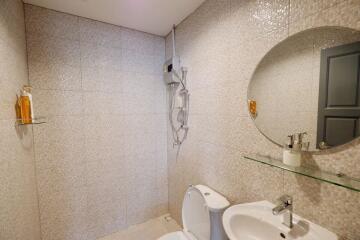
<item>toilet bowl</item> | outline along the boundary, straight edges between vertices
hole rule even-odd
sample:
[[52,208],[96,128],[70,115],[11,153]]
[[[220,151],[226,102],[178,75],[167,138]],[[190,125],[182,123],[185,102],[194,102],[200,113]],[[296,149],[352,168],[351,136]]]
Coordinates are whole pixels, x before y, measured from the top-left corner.
[[225,209],[230,205],[227,199],[218,193],[206,186],[202,185],[196,185],[188,188],[184,197],[182,209],[182,219],[184,230],[167,234],[159,238],[158,240],[224,240],[228,239],[222,225],[222,216]]

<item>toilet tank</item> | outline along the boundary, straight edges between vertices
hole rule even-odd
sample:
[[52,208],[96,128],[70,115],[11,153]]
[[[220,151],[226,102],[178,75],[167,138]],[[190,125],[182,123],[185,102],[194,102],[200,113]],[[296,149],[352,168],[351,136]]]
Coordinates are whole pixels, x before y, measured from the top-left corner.
[[195,186],[190,186],[187,191],[184,198],[182,212],[183,225],[185,234],[189,234],[190,238],[194,238],[197,240],[224,240],[228,239],[223,228],[222,221],[222,216],[225,209],[230,205],[227,199],[208,187],[203,185],[197,185]]

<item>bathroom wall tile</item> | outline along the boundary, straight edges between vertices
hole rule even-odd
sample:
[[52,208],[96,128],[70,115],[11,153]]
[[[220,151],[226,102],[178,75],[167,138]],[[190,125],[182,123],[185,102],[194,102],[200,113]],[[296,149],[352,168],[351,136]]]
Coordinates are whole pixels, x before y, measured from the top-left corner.
[[29,126],[14,126],[15,116],[14,105],[16,101],[16,95],[21,87],[28,83],[25,36],[24,15],[23,5],[22,1],[16,0],[2,0],[0,3],[0,94],[0,133],[2,137],[0,141],[0,187],[1,191],[0,196],[0,238],[9,240],[22,239],[36,240],[40,239],[40,234],[39,211],[36,190],[36,186],[32,128]]
[[110,94],[106,92],[85,92],[83,93],[84,97],[84,112],[86,115],[103,114],[117,114],[115,115],[122,114],[124,111],[124,104],[123,97],[121,93],[114,93]]
[[36,35],[27,35],[27,40],[28,62],[34,62],[39,61],[45,64],[51,63],[54,64],[60,63],[70,65],[76,67],[80,66],[80,46],[78,41],[73,41],[71,40],[52,37],[48,37]]
[[[92,115],[87,117],[86,119],[88,119],[84,123],[85,132],[85,136],[89,136],[88,140],[96,142],[99,141],[100,143],[100,139],[96,139],[102,133],[110,135],[113,134],[114,136],[114,141],[117,136],[119,138],[126,135],[128,130],[124,118],[126,117],[122,116],[115,116],[111,114],[109,115],[98,114],[94,114]],[[112,128],[117,131],[115,134]],[[94,140],[90,137],[95,137]],[[120,142],[115,142],[120,144],[122,143]],[[106,140],[105,138],[104,136],[104,140]]]
[[43,62],[29,61],[29,81],[32,87],[39,89],[45,89],[68,90],[81,90],[81,72],[79,68],[64,64],[45,64]]
[[128,168],[127,159],[121,149],[123,145],[122,140],[126,136],[121,130],[123,126],[121,118],[115,117],[112,115],[107,115],[103,116],[93,116],[89,118],[85,124],[85,134],[86,142],[85,153],[87,160],[88,205],[90,221],[88,225],[89,230],[96,238],[126,227],[126,212]]
[[173,54],[173,48],[172,35],[170,34],[166,36],[165,41],[165,60],[167,60],[171,58]]
[[[15,238],[14,235],[16,235],[16,229],[9,218],[10,218],[11,214],[9,210],[4,207],[4,208],[1,209],[1,214],[2,218],[0,221],[0,222],[4,228],[2,231],[2,237],[9,239],[14,238]],[[9,204],[8,204],[4,202],[0,203],[5,205],[3,206],[8,206],[9,208]],[[11,226],[13,227],[10,227]]]
[[122,152],[126,155],[140,155],[154,152],[163,147],[162,144],[166,144],[166,135],[165,130],[158,130],[157,131],[158,127],[151,127],[158,124],[154,122],[157,118],[150,114],[142,116],[143,115],[136,115],[131,115],[124,117],[124,121],[122,131],[126,137],[125,141],[123,143],[124,147]]
[[316,14],[305,18],[301,21],[293,22],[295,23],[290,24],[289,29],[290,34],[294,34],[298,32],[302,31],[306,29],[324,26],[338,26],[350,28],[358,30],[360,28],[359,17],[359,13],[358,9],[359,1],[343,1],[337,5],[323,10]]
[[2,3],[2,7],[0,10],[0,34],[1,37],[13,50],[21,52],[22,56],[24,56],[24,52],[23,48],[25,41],[25,32],[24,13],[23,4],[19,1],[3,0]]
[[0,69],[2,77],[0,81],[1,92],[0,99],[0,104],[2,111],[0,111],[0,119],[14,119],[15,117],[14,105],[16,101],[16,95],[23,85],[27,83],[27,78],[28,76],[26,67],[20,67],[22,66],[26,66],[26,57],[23,53],[13,50],[11,46],[4,41],[5,40],[0,39],[0,54],[5,57],[0,58]]
[[92,207],[97,209],[98,207],[106,202],[108,203],[113,202],[120,201],[124,202],[126,199],[128,189],[128,181],[126,175],[115,175],[107,174],[109,175],[104,175],[97,177],[95,177],[97,181],[88,182],[87,187],[88,197],[88,204],[90,208]]
[[163,56],[149,55],[147,55],[140,53],[135,52],[137,51],[125,49],[123,50],[122,61],[122,69],[125,71],[130,72],[134,72],[148,74],[162,74],[162,69],[164,61],[164,60]]
[[[140,73],[133,73],[131,72],[122,74],[122,89],[125,97],[123,101],[131,105],[125,104],[125,109],[126,113],[163,113],[165,109],[166,98],[165,95],[165,85],[161,76],[157,75],[153,75]],[[148,103],[144,103],[141,99],[142,97],[148,99]]]
[[[28,238],[35,239],[39,239],[40,235],[40,232],[38,228],[33,229],[33,224],[39,226],[38,213],[37,203],[31,204],[33,203],[26,203],[23,199],[15,200],[13,199],[11,204],[13,209],[7,214],[11,215],[7,222],[5,226],[9,228],[4,232],[8,231],[9,235],[3,237],[9,237],[6,239],[24,239]],[[28,198],[26,195],[21,196]],[[29,185],[24,187],[31,187]],[[23,207],[19,208],[19,206],[20,205]]]
[[249,162],[244,164],[248,169],[242,177],[244,177],[244,181],[249,181],[250,184],[246,185],[244,191],[248,194],[245,194],[249,199],[244,202],[246,202],[258,200],[267,199],[274,202],[282,195],[283,189],[283,183],[282,181],[283,177],[283,173],[281,170],[273,168],[266,166],[259,165],[253,162]]
[[165,101],[165,97],[160,95],[156,96],[157,95],[151,95],[144,103],[144,99],[142,94],[138,93],[136,94],[124,94],[123,102],[124,104],[124,110],[126,114],[145,114],[156,113],[160,114],[161,113],[165,113],[166,109],[162,108],[164,105]]
[[104,236],[108,234],[122,229],[127,226],[127,214],[126,210],[127,202],[127,186],[126,179],[121,179],[105,178],[97,182],[89,185],[88,186],[88,208],[89,212],[88,217],[88,229],[96,238]]
[[[57,169],[72,167],[80,164],[83,160],[84,135],[83,134],[83,117],[63,117],[59,118],[48,118],[46,124],[34,126],[34,133],[35,149],[37,161],[37,168],[42,169],[54,168]],[[53,134],[49,134],[50,131]]]
[[334,6],[344,1],[345,0],[334,0],[326,1],[322,0],[310,1],[306,0],[306,1],[295,0],[291,0],[290,3],[290,22],[295,22],[304,19],[304,18],[309,16],[315,14],[320,11]]
[[160,56],[165,57],[165,39],[162,37],[160,37],[154,36],[154,55],[156,55]]
[[[87,184],[93,184],[104,179],[108,180],[113,179],[111,180],[117,182],[122,179],[126,179],[128,177],[127,168],[128,170],[127,163],[128,159],[123,156],[115,158],[106,157],[87,159],[86,167],[87,167],[86,173],[87,177]],[[97,150],[101,152],[101,149]]]
[[151,69],[147,70],[147,73],[154,74],[162,77],[163,75],[163,66],[165,61],[164,56],[160,55],[155,55],[153,56],[152,57],[152,61],[150,63],[152,64],[149,64],[150,68]]
[[314,35],[314,45],[316,51],[317,51],[314,57],[316,61],[316,68],[318,64],[319,66],[320,64],[320,49],[326,48],[333,47],[343,44],[348,44],[359,40],[360,39],[360,35],[359,31],[345,30],[346,34],[344,34],[344,29],[342,28],[334,29],[331,31],[328,30],[328,28],[324,28],[321,30],[317,31]]
[[54,221],[58,218],[64,218],[70,215],[77,215],[86,210],[87,204],[87,198],[86,191],[85,187],[78,187],[76,188],[69,188],[64,191],[58,191],[50,188],[46,193],[42,192],[39,203],[40,203],[41,218],[42,222]]
[[59,116],[68,116],[81,115],[83,112],[83,94],[80,92],[71,91],[51,90],[47,90],[33,89],[34,105],[34,112],[35,116],[42,116],[46,117]]
[[156,151],[158,148],[159,143],[158,139],[163,136],[164,136],[165,132],[160,132],[156,134],[152,133],[144,133],[139,129],[131,128],[134,133],[127,136],[127,139],[125,144],[126,148],[125,152],[129,155],[138,155]]
[[122,28],[117,26],[89,19],[79,18],[80,32],[81,42],[90,42],[109,47],[121,48],[123,44],[122,32],[121,30]]
[[104,176],[114,177],[114,179],[119,178],[126,178],[128,175],[128,160],[126,157],[126,152],[122,149],[127,136],[125,132],[122,117],[118,117],[113,115],[107,115],[103,116],[92,116],[87,118],[86,122],[84,122],[85,140],[85,153],[87,168],[87,182],[90,184],[96,182]]
[[[222,193],[230,192],[233,201],[242,202],[256,201],[258,200],[267,199],[272,201],[277,199],[282,193],[282,172],[279,170],[257,164],[241,158],[241,154],[237,153],[237,157],[231,154],[231,152],[222,146],[217,145],[210,143],[200,142],[196,153],[191,153],[190,160],[185,160],[190,163],[185,172],[187,172],[186,178],[189,178],[186,183],[187,184],[201,183],[206,184]],[[233,159],[237,161],[237,166],[230,165],[238,170],[235,175],[230,174],[227,170],[230,164],[233,164],[224,160],[226,159]],[[213,177],[214,175],[218,176],[223,181],[218,181],[218,179]],[[240,184],[243,182],[247,182],[250,184]],[[228,187],[231,187],[231,191],[229,191]]]
[[[192,24],[191,28],[192,34],[197,35],[198,33],[208,31],[205,29],[213,30],[210,26],[216,27],[220,25],[223,26],[222,23],[226,22],[227,17],[229,17],[230,11],[230,1],[226,0],[210,0],[204,2],[201,7],[197,9],[189,16],[184,21],[184,25],[191,22]],[[182,41],[179,41],[179,44],[182,44]],[[177,36],[181,37],[181,34]]]
[[157,197],[157,213],[158,215],[162,215],[168,213],[168,186],[167,173],[167,169],[166,167],[166,171],[162,171],[158,172],[158,181],[157,192],[158,190]]
[[[163,157],[166,155],[167,143],[167,136],[166,138],[167,133],[165,129],[161,129],[160,132],[154,129],[149,133],[152,134],[153,134],[153,138],[155,143],[156,148],[155,148],[157,152],[161,152],[164,154],[160,156]],[[161,120],[162,122],[164,118],[166,121],[167,119],[167,115],[162,115]]]
[[87,239],[87,222],[88,218],[86,192],[84,188],[67,188],[66,190],[58,192],[54,192],[51,190],[42,195],[40,202],[42,239]]
[[33,151],[32,130],[26,127],[15,129],[13,120],[2,120],[0,130],[2,136],[6,136],[6,140],[0,141],[0,149],[3,154],[0,160],[1,184],[2,194],[0,194],[0,200],[2,221],[1,222],[3,227],[0,233],[2,237],[7,237],[7,239],[17,239],[27,237],[31,239],[37,239],[40,233],[39,226],[38,209],[36,191],[36,184],[33,157]]
[[59,38],[65,38],[73,40],[79,40],[79,20],[77,16],[75,16],[35,6],[27,4],[25,5],[26,27],[28,35],[40,35],[51,36]]
[[87,205],[86,192],[84,188],[69,188],[64,191],[56,192],[51,189],[45,194],[41,196],[40,203],[42,230],[42,237],[46,239],[86,239],[87,233],[86,234],[87,210]]
[[[247,39],[251,38],[252,36],[261,35],[265,33],[276,31],[278,29],[284,27],[288,24],[289,8],[289,2],[285,0],[267,1],[260,1],[256,0],[252,1],[243,1],[231,0],[231,10],[232,16],[238,23],[235,29],[239,29],[239,34],[245,34]],[[242,30],[246,30],[246,32],[240,31]]]
[[[159,38],[155,36],[150,34],[149,34],[125,28],[121,28],[122,42],[122,48],[133,51],[137,54],[151,55],[158,54],[157,50],[160,50],[157,46],[156,40]],[[160,53],[164,51],[162,49],[162,51]]]
[[86,221],[87,213],[86,211],[82,211],[81,213],[77,214],[72,214],[64,216],[58,216],[52,219],[49,219],[43,222],[42,221],[42,226],[41,230],[43,239],[66,240],[78,239],[82,240],[89,239],[88,236]]
[[[128,115],[124,118],[125,122],[125,126],[128,126],[132,129],[126,129],[126,135],[140,135],[144,133],[155,134],[159,133],[159,132],[163,133],[167,130],[163,129],[158,129],[157,125],[161,123],[167,122],[166,121],[166,119],[164,115],[158,114],[145,114],[143,115]],[[141,129],[141,133],[140,131],[135,131],[135,129]]]
[[123,83],[124,75],[121,71],[110,68],[104,67],[105,68],[99,67],[82,67],[82,89],[86,91],[97,91],[113,93],[119,92],[123,92]]
[[128,220],[128,224],[131,225],[141,223],[154,216],[157,216],[157,192],[156,188],[145,188],[139,187],[134,189],[134,191],[129,192],[129,200],[127,208]]
[[[203,184],[205,183],[215,189],[219,189],[213,178],[214,171],[218,170],[217,174],[221,174],[220,161],[218,163],[216,159],[221,159],[223,156],[222,147],[218,146],[199,140],[195,147],[190,146],[184,147],[184,152],[185,149],[192,150],[191,152],[185,153],[185,151],[180,161],[184,161],[184,168],[186,169],[183,171],[189,173],[184,176],[184,180],[185,188],[190,185]],[[196,150],[205,147],[207,149],[200,150]],[[191,141],[188,145],[193,144]],[[183,192],[187,190],[184,188]]]
[[68,117],[70,118],[49,118],[46,124],[34,127],[35,150],[36,154],[37,178],[42,228],[42,238],[47,239],[77,239],[81,239],[80,236],[86,236],[86,225],[83,224],[87,218],[85,214],[87,201],[85,192],[86,180],[86,167],[83,154],[84,144],[84,140],[82,128],[82,118]]
[[342,3],[338,6],[336,6],[340,9],[339,12],[338,21],[337,23],[342,25],[343,26],[351,28],[358,30],[360,29],[360,22],[359,18],[360,14],[359,8],[360,2],[355,0],[350,0],[343,3]]
[[38,182],[38,188],[41,195],[48,193],[50,189],[54,189],[56,191],[67,191],[67,189],[75,188],[83,186],[86,184],[86,171],[85,164],[77,166],[73,166],[72,168],[60,168],[58,169],[54,168],[48,169],[38,169],[37,175],[39,179]]
[[141,155],[128,156],[128,166],[129,185],[135,188],[156,188],[157,184],[157,168],[156,170],[157,163],[157,159],[155,153],[145,153]]
[[109,68],[115,70],[121,70],[122,64],[122,49],[109,47],[100,45],[90,42],[81,42],[81,61],[82,67],[92,67]]
[[157,78],[156,75],[152,75],[148,74],[132,72],[125,72],[121,75],[123,75],[123,81],[122,79],[123,88],[122,88],[124,93],[135,94],[142,94],[146,96],[147,97],[152,95],[155,94],[156,90],[160,88],[160,86],[156,83],[160,81],[162,85],[163,83],[161,78]]
[[[288,27],[286,26],[277,29],[271,32],[266,32],[258,37],[252,39],[248,44],[248,48],[242,49],[244,48],[239,48],[235,45],[230,46],[235,48],[234,52],[237,56],[236,60],[232,59],[233,60],[232,64],[237,63],[237,66],[244,65],[239,69],[243,73],[246,79],[250,79],[256,67],[261,60],[266,54],[269,51],[277,44],[287,38],[288,34]],[[241,54],[240,56],[239,53],[244,53],[247,58],[241,58]],[[235,70],[238,75],[240,72]]]
[[308,164],[319,168],[319,165],[324,171],[335,172],[340,172],[358,179],[360,175],[359,172],[359,167],[356,162],[360,153],[358,149],[359,143],[356,139],[355,141],[349,143],[334,150],[327,150],[319,154],[307,155],[304,161]]
[[[245,92],[241,88],[242,84],[234,83],[236,84],[231,84],[203,89],[193,91],[192,98],[192,112],[196,114],[208,113],[229,114],[238,114],[243,116],[247,115],[247,111],[238,111],[239,107],[244,105],[247,102]],[[205,98],[209,99],[206,102],[201,100]]]
[[[233,140],[238,138],[237,135],[240,132],[236,129],[234,129],[234,126],[238,127],[238,125],[242,120],[234,115],[219,115],[214,117],[210,117],[206,114],[194,114],[190,119],[189,123],[191,131],[189,129],[189,137],[194,136],[201,140],[213,143],[219,143],[223,145],[235,146]],[[224,126],[221,124],[227,124],[228,128],[220,130],[218,130],[219,126]],[[207,121],[206,125],[203,121]]]
[[[17,48],[15,48],[8,43],[4,40],[0,38],[0,49],[2,56],[4,56],[1,60],[1,65],[0,70],[3,72],[2,77],[2,83],[12,86],[17,86],[17,85],[27,81],[27,68],[21,68],[18,66],[26,66],[27,64],[26,55],[22,54],[25,50],[25,43],[23,43]],[[3,94],[8,94],[5,90]]]
[[[197,147],[198,141],[192,141],[191,143],[191,138],[188,138],[189,141],[185,141],[178,154],[178,148],[172,146],[172,137],[170,137],[170,131],[168,131],[169,136],[168,139],[168,149],[167,153],[168,159],[168,177],[169,175],[168,181],[169,211],[173,219],[177,220],[177,223],[182,224],[181,215],[182,203],[184,195],[188,186],[185,182],[185,174],[182,173],[187,172],[185,168],[186,164],[184,156],[186,152],[186,147],[193,143],[193,147]],[[200,182],[192,182],[193,185]],[[193,169],[198,169],[194,167]]]
[[354,203],[359,201],[359,194],[356,192],[347,190],[343,188],[334,186],[301,176],[288,173],[285,173],[284,177],[285,189],[284,189],[286,193],[292,195],[294,199],[294,209],[295,213],[337,233],[341,239],[358,239],[360,235],[359,229],[360,223],[357,217],[359,215],[360,211],[359,207]]

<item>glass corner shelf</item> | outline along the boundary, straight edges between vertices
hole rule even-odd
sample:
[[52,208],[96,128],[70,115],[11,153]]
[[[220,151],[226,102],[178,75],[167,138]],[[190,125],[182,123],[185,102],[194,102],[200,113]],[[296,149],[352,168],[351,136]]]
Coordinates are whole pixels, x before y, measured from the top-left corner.
[[286,165],[280,160],[274,159],[267,157],[259,155],[245,155],[244,158],[250,160],[260,163],[264,164],[284,170],[322,181],[349,189],[355,191],[360,192],[360,179],[352,178],[343,174],[338,174],[327,172],[309,167],[302,166],[298,167],[294,167]]
[[24,123],[22,119],[16,119],[16,125],[20,126],[29,125],[38,125],[46,123],[46,118],[44,117],[39,117],[35,118],[30,120],[32,121],[26,122]]

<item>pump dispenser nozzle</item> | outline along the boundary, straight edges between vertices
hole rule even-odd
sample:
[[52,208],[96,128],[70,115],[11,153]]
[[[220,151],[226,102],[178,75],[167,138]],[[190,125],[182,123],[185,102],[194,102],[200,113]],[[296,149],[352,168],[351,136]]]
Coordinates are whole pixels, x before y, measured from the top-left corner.
[[285,145],[285,148],[290,149],[292,149],[294,147],[295,135],[288,135],[288,141]]

